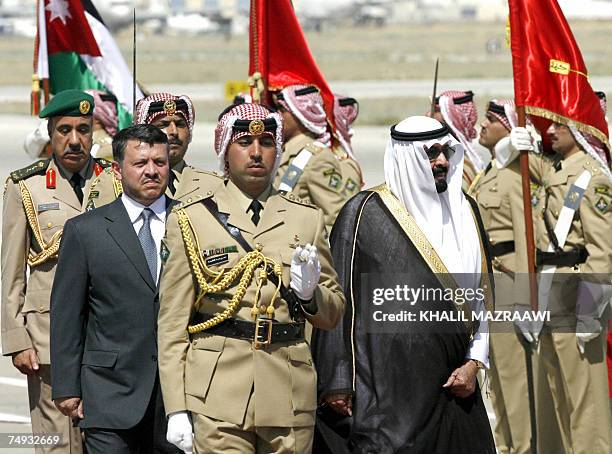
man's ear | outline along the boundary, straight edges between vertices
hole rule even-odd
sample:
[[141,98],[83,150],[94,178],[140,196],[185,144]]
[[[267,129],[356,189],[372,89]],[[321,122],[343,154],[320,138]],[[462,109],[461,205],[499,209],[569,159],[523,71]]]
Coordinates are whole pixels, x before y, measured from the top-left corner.
[[111,167],[114,174],[117,179],[121,181],[122,179],[121,167],[119,163],[116,161],[112,161],[112,163]]

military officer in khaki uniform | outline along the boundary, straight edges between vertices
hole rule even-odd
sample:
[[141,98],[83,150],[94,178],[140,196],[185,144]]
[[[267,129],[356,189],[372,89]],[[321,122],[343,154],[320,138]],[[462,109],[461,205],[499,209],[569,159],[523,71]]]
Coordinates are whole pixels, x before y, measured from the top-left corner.
[[[517,123],[513,100],[496,100],[489,103],[485,118],[481,125],[479,143],[490,151],[493,159],[482,173],[478,175],[470,189],[470,193],[478,202],[484,225],[490,240],[496,292],[496,311],[514,311],[517,305],[529,306],[529,292],[520,278],[515,283],[515,277],[528,272],[524,217],[518,151],[510,136],[511,125]],[[530,454],[535,447],[531,424],[535,422],[532,394],[534,385],[533,372],[535,361],[533,351],[520,333],[516,332],[511,322],[490,322],[490,341],[492,402],[496,417],[494,435],[498,451],[503,454]]]
[[[541,372],[550,387],[555,406],[557,422],[560,428],[564,452],[579,453],[609,453],[611,448],[610,429],[612,425],[607,394],[607,377],[605,339],[606,322],[603,318],[603,311],[609,300],[610,274],[612,267],[612,186],[609,168],[598,159],[581,132],[574,127],[553,123],[547,132],[559,161],[553,166],[544,167],[540,175],[542,182],[541,200],[535,214],[539,280],[539,308],[550,310],[550,321],[545,323],[540,333],[539,348],[542,363]],[[538,406],[543,399],[538,395]]]
[[[169,138],[170,146],[170,164],[171,168],[169,184],[166,192],[167,196],[176,200],[184,200],[191,194],[210,182],[215,182],[221,178],[213,173],[192,167],[185,162],[185,156],[192,138],[195,116],[194,106],[188,96],[177,96],[166,93],[155,93],[137,102],[135,120],[135,124],[152,124],[163,130]],[[90,203],[95,207],[111,202],[120,195],[122,191],[120,183],[109,169],[102,174],[94,183],[94,190]],[[103,193],[106,198],[101,198]]]
[[331,139],[322,97],[315,86],[294,85],[285,88],[275,96],[284,122],[284,144],[282,157],[275,183],[275,187],[283,192],[290,193],[321,208],[324,212],[326,225],[331,228],[339,211],[348,197],[342,194],[345,183],[340,163],[331,149]]
[[359,110],[359,105],[356,99],[335,94],[334,99],[334,116],[336,127],[335,136],[338,142],[332,149],[340,163],[343,182],[342,193],[347,199],[358,193],[364,185],[361,167],[355,157],[351,140],[354,133],[352,125],[357,118]]
[[271,185],[282,154],[282,121],[279,115],[258,104],[245,103],[231,108],[221,116],[216,132],[215,150],[228,178],[206,192],[198,193],[175,207],[167,222],[158,330],[160,376],[166,409],[169,415],[167,439],[188,452],[190,446],[193,420],[194,447],[197,454],[219,452],[262,453],[307,453],[311,451],[316,405],[316,376],[308,344],[304,341],[304,319],[321,329],[331,329],[342,317],[345,301],[334,270],[326,238],[322,211],[290,194],[282,195]]
[[2,239],[2,354],[11,356],[14,366],[27,377],[33,433],[60,433],[64,439],[62,445],[55,448],[48,448],[43,452],[82,453],[80,431],[72,428],[71,420],[56,409],[51,399],[49,344],[49,302],[63,226],[66,221],[84,211],[92,180],[111,163],[91,158],[93,97],[78,90],[66,90],[54,96],[39,116],[49,119],[48,125],[53,159],[41,160],[23,169],[12,172],[7,181],[4,194]]

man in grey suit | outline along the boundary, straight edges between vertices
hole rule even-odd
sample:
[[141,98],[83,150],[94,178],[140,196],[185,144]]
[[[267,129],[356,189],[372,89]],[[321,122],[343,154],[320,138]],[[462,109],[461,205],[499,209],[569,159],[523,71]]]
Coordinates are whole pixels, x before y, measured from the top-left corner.
[[160,252],[166,216],[171,204],[164,194],[168,179],[168,139],[162,131],[151,125],[135,125],[120,131],[113,139],[113,171],[123,186],[123,195],[112,203],[71,219],[66,225],[60,251],[60,258],[51,296],[51,345],[53,396],[55,404],[62,413],[71,416],[84,431],[86,449],[89,454],[171,453],[180,451],[165,441],[166,423],[159,385],[157,361],[156,326],[158,307],[158,281],[161,267]]

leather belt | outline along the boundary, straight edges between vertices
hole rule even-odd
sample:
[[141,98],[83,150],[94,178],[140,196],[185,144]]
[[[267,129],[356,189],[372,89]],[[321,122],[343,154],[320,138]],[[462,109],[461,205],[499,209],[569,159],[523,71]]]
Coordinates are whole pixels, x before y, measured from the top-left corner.
[[511,253],[515,251],[515,241],[506,241],[504,242],[500,242],[495,244],[491,246],[491,255],[494,257],[500,257],[507,254]]
[[[258,318],[256,322],[245,321],[233,318],[229,318],[219,324],[205,330],[204,333],[252,341],[254,346],[258,348],[277,343],[304,340],[305,326],[305,322],[293,323],[281,323],[268,319],[262,318]],[[214,317],[209,314],[195,313],[191,321],[192,325],[204,322]]]
[[545,265],[553,265],[559,267],[573,267],[576,265],[586,262],[588,255],[586,248],[577,248],[570,251],[549,252],[545,252],[538,250],[536,252],[536,261],[538,266]]

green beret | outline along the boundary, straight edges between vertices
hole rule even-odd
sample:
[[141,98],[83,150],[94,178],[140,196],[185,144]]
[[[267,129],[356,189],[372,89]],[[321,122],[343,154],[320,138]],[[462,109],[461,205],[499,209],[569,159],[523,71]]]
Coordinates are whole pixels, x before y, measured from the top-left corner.
[[46,118],[58,116],[92,116],[94,108],[94,98],[90,95],[80,90],[74,89],[68,89],[60,92],[56,94],[39,114],[39,118]]

